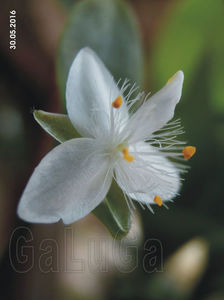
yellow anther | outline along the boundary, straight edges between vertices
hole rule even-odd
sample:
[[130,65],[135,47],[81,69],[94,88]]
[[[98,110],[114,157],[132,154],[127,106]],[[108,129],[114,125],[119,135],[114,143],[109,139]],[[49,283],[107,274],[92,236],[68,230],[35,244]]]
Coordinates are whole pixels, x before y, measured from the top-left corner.
[[182,152],[185,160],[189,160],[195,153],[196,151],[196,147],[192,146],[186,146],[183,150]]
[[154,198],[154,202],[159,206],[162,206],[163,204],[162,198],[158,195],[157,194]]
[[177,73],[176,72],[173,76],[168,79],[167,83],[171,83],[174,79],[176,77]]
[[123,102],[122,98],[123,97],[119,96],[112,102],[112,106],[117,109],[118,108],[120,108]]
[[123,158],[129,162],[133,162],[134,158],[135,157],[129,154],[129,150],[128,147],[126,147],[122,149],[123,157]]

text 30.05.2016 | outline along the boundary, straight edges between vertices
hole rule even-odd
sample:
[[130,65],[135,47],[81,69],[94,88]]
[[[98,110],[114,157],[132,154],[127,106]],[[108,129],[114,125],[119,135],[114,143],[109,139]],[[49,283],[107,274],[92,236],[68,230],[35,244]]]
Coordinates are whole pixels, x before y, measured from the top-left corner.
[[16,10],[12,10],[10,11],[9,22],[9,26],[10,28],[9,33],[10,35],[9,34],[10,39],[9,42],[9,46],[11,50],[16,50]]

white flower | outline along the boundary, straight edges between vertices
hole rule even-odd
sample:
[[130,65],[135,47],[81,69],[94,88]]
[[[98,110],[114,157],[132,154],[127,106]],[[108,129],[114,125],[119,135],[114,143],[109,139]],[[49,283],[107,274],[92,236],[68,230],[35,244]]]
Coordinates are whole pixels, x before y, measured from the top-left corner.
[[[180,185],[180,173],[185,168],[179,163],[171,162],[167,157],[181,159],[182,153],[173,151],[183,149],[179,146],[182,142],[176,141],[176,135],[183,132],[178,121],[166,124],[173,117],[175,107],[181,96],[184,75],[182,71],[178,71],[159,92],[149,98],[140,92],[135,100],[130,99],[135,90],[135,86],[127,92],[130,83],[126,80],[120,89],[102,62],[92,50],[85,48],[78,53],[71,66],[67,81],[66,96],[68,115],[73,125],[84,138],[70,139],[56,147],[45,156],[34,171],[24,191],[19,204],[18,213],[21,218],[29,222],[48,223],[56,222],[61,219],[65,224],[69,224],[85,216],[89,213],[104,200],[110,187],[113,177],[124,192],[128,205],[133,204],[131,198],[151,208],[150,204],[156,203],[161,206],[164,202],[172,199],[178,192]],[[135,103],[141,100],[145,101],[136,112],[132,114],[128,113]],[[195,149],[183,148],[184,158],[189,158]]]

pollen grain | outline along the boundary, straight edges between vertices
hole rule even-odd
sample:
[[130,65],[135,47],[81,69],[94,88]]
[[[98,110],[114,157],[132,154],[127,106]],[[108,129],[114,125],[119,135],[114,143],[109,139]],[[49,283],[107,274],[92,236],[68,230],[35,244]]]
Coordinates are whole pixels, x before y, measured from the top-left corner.
[[158,195],[157,194],[154,198],[154,202],[159,206],[162,206],[163,204],[162,198]]
[[196,151],[196,147],[192,146],[186,146],[183,150],[182,152],[185,160],[189,160],[195,153]]
[[123,102],[123,100],[121,96],[119,96],[112,102],[112,106],[117,109],[118,108],[120,108]]
[[174,79],[176,77],[177,73],[176,73],[168,79],[167,83],[171,83]]
[[129,154],[129,150],[128,147],[126,147],[122,149],[123,157],[123,158],[129,162],[133,162],[134,160],[134,156],[133,156]]

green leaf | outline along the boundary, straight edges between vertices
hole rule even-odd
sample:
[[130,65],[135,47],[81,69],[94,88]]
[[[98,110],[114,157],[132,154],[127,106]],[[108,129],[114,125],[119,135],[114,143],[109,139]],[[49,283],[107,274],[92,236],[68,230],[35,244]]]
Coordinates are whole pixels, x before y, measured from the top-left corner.
[[111,234],[115,239],[121,239],[129,232],[131,224],[129,209],[125,200],[123,194],[121,190],[113,180],[111,188],[108,194],[106,199],[95,209],[94,208],[93,214],[100,219],[103,224],[104,224]]
[[[123,194],[115,182],[113,182],[110,190],[106,198],[97,208],[93,210],[94,215],[98,217],[100,221],[104,224],[111,234],[115,239],[120,239],[126,235],[129,231],[131,223],[130,218],[130,212]],[[50,113],[43,111],[39,110],[35,110],[33,114],[35,119],[41,126],[41,127],[58,141],[61,142],[74,138],[79,137],[79,135],[73,126],[67,115],[61,114]]]
[[66,82],[69,68],[75,56],[80,49],[87,46],[93,49],[99,56],[114,76],[116,80],[128,78],[140,84],[142,77],[142,54],[140,40],[135,19],[129,7],[122,0],[85,0],[75,5],[64,31],[58,51],[57,68],[57,78],[62,98],[64,100]]
[[51,113],[40,110],[34,110],[33,114],[35,119],[44,130],[52,136],[59,142],[63,142],[70,139],[80,137],[79,133],[76,131],[70,120],[67,115]]

